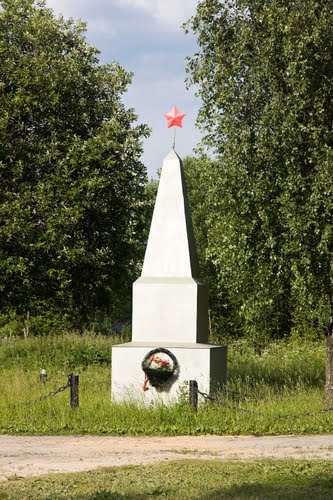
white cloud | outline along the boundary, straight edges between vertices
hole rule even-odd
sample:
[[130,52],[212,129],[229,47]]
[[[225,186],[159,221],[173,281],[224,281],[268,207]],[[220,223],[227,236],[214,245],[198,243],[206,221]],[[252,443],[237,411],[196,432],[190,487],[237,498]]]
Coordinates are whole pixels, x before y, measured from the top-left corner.
[[93,18],[103,18],[112,12],[114,7],[125,9],[135,9],[145,14],[151,18],[161,27],[165,29],[174,31],[178,30],[182,23],[188,20],[195,12],[198,0],[94,0],[93,4],[90,0],[46,0],[48,6],[54,10],[56,14],[62,14],[66,17],[73,17],[75,18],[82,17],[89,20]]
[[81,17],[76,14],[80,11],[80,6],[84,5],[84,1],[76,0],[46,0],[46,5],[54,10],[55,14],[62,14],[66,17]]
[[76,19],[80,18],[88,22],[88,27],[89,33],[93,33],[97,36],[102,36],[106,39],[116,36],[117,30],[112,26],[110,21],[103,13],[103,0],[96,0],[97,6],[101,5],[101,8],[96,10],[93,15],[89,10],[91,6],[91,3],[85,0],[47,0],[47,6],[53,9],[56,14],[62,14],[65,18],[72,17]]
[[48,6],[53,9],[56,13],[62,13],[65,17],[69,16],[78,17],[78,13],[83,12],[89,12],[91,15],[92,9],[97,17],[103,17],[103,12],[108,12],[114,6],[127,9],[129,8],[136,9],[143,11],[154,19],[159,24],[165,27],[170,28],[178,29],[181,24],[186,21],[189,17],[195,13],[198,0],[94,0],[94,10],[90,0],[46,0]]
[[116,29],[110,27],[110,23],[106,20],[102,18],[95,18],[97,19],[92,19],[90,20],[88,25],[89,31],[93,32],[97,35],[102,36],[106,39],[115,37],[118,33]]
[[131,7],[143,10],[157,21],[157,23],[167,28],[171,28],[178,29],[181,24],[187,20],[190,16],[194,14],[198,0],[114,0],[116,5],[120,7]]

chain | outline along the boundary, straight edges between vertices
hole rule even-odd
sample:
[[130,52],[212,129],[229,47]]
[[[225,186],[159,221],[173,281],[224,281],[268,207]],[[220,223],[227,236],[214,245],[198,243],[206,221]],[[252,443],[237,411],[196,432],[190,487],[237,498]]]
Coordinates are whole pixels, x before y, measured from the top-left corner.
[[[202,392],[195,388],[197,394],[201,395],[204,399],[212,401],[217,403],[222,406],[235,412],[239,411],[246,413],[250,413],[254,415],[267,417],[267,415],[260,412],[255,411],[247,409],[248,408],[238,407],[232,406],[213,397],[206,393]],[[321,414],[327,413],[333,411],[333,407],[329,407],[316,411],[305,412],[298,414],[276,414],[271,416],[274,418],[299,418],[307,416],[315,416]]]
[[204,393],[200,391],[198,390],[200,389],[195,389],[196,392],[204,398],[204,399],[213,401],[217,401],[217,399],[211,396],[206,393]]
[[13,405],[14,407],[21,406],[27,406],[38,403],[54,396],[61,392],[65,391],[67,388],[71,386],[71,380],[69,375],[67,384],[62,386],[55,390],[54,390],[47,394],[42,396],[41,397],[34,400],[30,400],[30,401]]
[[329,408],[324,408],[320,410],[310,412],[306,412],[298,414],[281,414],[275,415],[275,418],[291,418],[289,417],[298,418],[308,416],[315,416],[317,415],[326,413],[331,412],[333,411],[333,407],[327,407]]
[[245,408],[232,406],[224,402],[218,400],[218,399],[211,396],[196,389],[196,392],[204,398],[204,399],[216,402],[220,405],[232,411],[240,411],[245,413],[249,413],[259,415],[263,415],[258,412],[255,412],[251,410],[249,410]]

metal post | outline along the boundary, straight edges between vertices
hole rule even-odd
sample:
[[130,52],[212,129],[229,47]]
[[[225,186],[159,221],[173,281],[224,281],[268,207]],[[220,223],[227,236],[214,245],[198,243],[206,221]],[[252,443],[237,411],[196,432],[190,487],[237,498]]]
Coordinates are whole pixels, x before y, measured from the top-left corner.
[[69,375],[70,387],[70,404],[71,408],[75,408],[79,406],[79,376],[72,373],[72,374]]
[[193,380],[190,380],[189,385],[189,399],[190,405],[193,410],[193,411],[197,412],[198,402],[198,395],[197,388],[198,390],[198,385],[197,381]]

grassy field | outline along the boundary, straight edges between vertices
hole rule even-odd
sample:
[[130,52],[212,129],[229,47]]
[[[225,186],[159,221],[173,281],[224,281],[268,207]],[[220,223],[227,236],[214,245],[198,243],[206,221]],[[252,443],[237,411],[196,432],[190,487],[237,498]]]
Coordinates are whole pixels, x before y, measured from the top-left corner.
[[[0,433],[41,434],[99,434],[128,435],[241,434],[269,435],[282,434],[333,433],[333,411],[298,417],[292,416],[308,412],[320,412],[324,407],[322,401],[325,369],[325,342],[312,342],[298,339],[273,343],[257,355],[248,341],[233,342],[229,347],[228,362],[228,383],[226,392],[220,394],[218,403],[204,403],[196,414],[190,409],[185,399],[169,409],[162,406],[146,408],[129,405],[118,405],[110,403],[110,352],[112,343],[117,343],[122,339],[89,335],[78,336],[68,335],[61,337],[43,337],[18,340],[0,346]],[[36,404],[23,404],[36,399],[65,384],[71,370],[80,375],[80,406],[76,409],[69,408],[69,390]],[[40,368],[47,368],[49,381],[43,386],[39,381]]]
[[147,466],[133,466],[103,469],[79,474],[57,474],[41,478],[21,479],[13,477],[10,481],[0,484],[0,498],[14,500],[43,499],[47,500],[70,499],[80,500],[123,499],[141,499],[154,498],[211,500],[216,499],[263,499],[268,500],[287,499],[300,500],[312,498],[317,500],[332,499],[333,492],[332,464],[328,461],[258,461],[244,463],[188,460]]

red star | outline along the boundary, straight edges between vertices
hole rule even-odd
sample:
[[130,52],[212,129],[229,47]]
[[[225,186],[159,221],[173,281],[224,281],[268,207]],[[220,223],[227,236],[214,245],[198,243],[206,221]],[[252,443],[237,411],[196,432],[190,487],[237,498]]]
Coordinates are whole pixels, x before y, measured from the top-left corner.
[[165,114],[164,115],[164,116],[167,120],[167,127],[169,128],[175,126],[182,128],[182,121],[186,114],[179,111],[176,106],[173,106],[170,112]]

